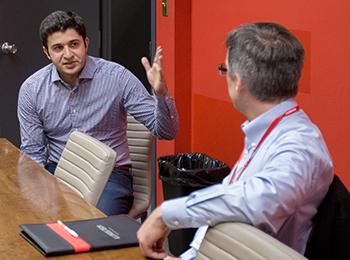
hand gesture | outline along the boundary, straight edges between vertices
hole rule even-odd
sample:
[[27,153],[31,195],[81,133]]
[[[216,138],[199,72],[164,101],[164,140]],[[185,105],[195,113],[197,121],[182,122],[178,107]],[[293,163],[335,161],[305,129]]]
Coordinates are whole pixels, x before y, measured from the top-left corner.
[[153,62],[152,67],[150,64],[147,58],[145,57],[142,58],[141,61],[145,69],[148,80],[154,91],[156,95],[157,95],[161,96],[166,94],[168,90],[166,84],[163,69],[163,57],[162,52],[163,52],[162,48],[158,45],[156,52]]

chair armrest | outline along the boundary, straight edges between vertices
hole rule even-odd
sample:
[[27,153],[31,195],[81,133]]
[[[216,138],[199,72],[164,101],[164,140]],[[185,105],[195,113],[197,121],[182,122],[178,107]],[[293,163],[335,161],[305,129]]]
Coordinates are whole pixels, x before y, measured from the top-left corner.
[[260,230],[250,225],[242,223],[221,223],[209,229],[202,243],[198,253],[197,259],[201,260],[216,259],[224,260],[228,259],[253,260],[282,259],[286,260],[290,259],[297,260],[305,260],[306,258],[293,249],[282,243],[276,239]]

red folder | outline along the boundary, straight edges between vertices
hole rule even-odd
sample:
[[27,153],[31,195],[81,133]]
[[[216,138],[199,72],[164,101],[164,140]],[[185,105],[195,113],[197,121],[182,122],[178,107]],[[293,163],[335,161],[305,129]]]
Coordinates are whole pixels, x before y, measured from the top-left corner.
[[36,224],[20,224],[20,235],[30,243],[45,256],[69,254],[91,251],[134,246],[138,245],[136,233],[140,225],[136,220],[126,215],[117,215],[102,218],[76,221],[65,222],[60,224],[56,222]]

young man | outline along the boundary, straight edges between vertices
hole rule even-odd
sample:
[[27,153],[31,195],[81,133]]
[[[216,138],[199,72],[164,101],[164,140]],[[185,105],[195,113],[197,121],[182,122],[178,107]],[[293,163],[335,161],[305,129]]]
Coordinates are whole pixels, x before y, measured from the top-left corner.
[[69,136],[72,131],[77,130],[89,134],[114,149],[117,153],[116,165],[98,203],[97,207],[108,215],[127,213],[133,204],[132,185],[132,177],[130,169],[130,161],[126,135],[127,113],[132,115],[141,122],[157,137],[165,139],[175,139],[178,127],[178,117],[174,101],[169,95],[162,69],[162,49],[158,46],[152,67],[146,58],[142,58],[142,62],[146,71],[148,79],[153,88],[154,96],[150,95],[138,79],[129,71],[120,65],[109,61],[87,55],[89,41],[82,18],[73,12],[56,11],[45,17],[40,26],[40,34],[44,52],[51,63],[30,76],[21,86],[18,103],[18,115],[21,133],[21,150],[53,173]]
[[227,49],[226,65],[218,66],[222,73],[227,73],[228,92],[236,109],[248,119],[242,126],[245,137],[244,149],[240,158],[232,170],[229,176],[225,178],[222,184],[212,186],[193,193],[186,197],[166,201],[149,216],[138,232],[140,246],[146,256],[163,259],[166,255],[162,248],[162,244],[170,229],[200,227],[190,249],[181,255],[181,259],[194,259],[202,238],[206,231],[207,225],[212,226],[220,222],[234,221],[248,223],[264,231],[303,254],[312,225],[312,218],[316,214],[318,206],[324,197],[333,178],[332,162],[319,129],[312,123],[304,111],[300,109],[295,99],[303,64],[304,50],[297,38],[280,25],[272,23],[254,23],[240,26],[229,34],[226,41]]

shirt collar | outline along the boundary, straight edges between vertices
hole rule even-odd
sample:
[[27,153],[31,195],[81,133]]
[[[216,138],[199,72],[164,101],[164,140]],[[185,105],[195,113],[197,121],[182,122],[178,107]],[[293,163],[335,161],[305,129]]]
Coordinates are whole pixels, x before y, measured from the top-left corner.
[[266,130],[270,125],[273,121],[275,119],[289,109],[294,108],[297,104],[294,98],[292,98],[287,100],[280,103],[251,121],[247,121],[242,124],[241,128],[245,135],[246,139],[246,145],[248,149],[252,146],[256,146],[259,141]]
[[[88,56],[87,55],[86,62],[86,63],[82,71],[79,76],[79,81],[82,79],[92,79],[97,68],[97,65],[95,61],[92,57]],[[61,79],[56,68],[52,63],[51,74],[51,81],[54,82],[61,81]]]
[[86,63],[79,77],[79,79],[92,79],[97,68],[97,65],[95,61],[92,57],[88,56],[87,55]]

